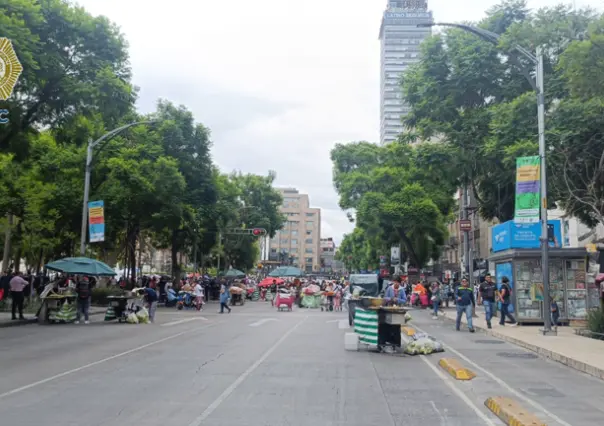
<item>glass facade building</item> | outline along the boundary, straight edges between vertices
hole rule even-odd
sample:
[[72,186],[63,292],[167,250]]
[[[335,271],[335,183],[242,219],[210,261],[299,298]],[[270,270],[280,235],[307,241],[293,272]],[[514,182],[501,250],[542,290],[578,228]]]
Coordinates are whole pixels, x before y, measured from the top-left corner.
[[380,71],[381,75],[380,84],[380,143],[384,144],[394,141],[403,130],[402,118],[409,112],[409,108],[403,103],[401,85],[402,73],[411,65],[420,61],[420,43],[431,34],[431,27],[418,27],[418,24],[433,23],[432,12],[427,10],[427,0],[388,0],[386,9],[383,15],[379,35],[381,47],[380,58],[381,62]]

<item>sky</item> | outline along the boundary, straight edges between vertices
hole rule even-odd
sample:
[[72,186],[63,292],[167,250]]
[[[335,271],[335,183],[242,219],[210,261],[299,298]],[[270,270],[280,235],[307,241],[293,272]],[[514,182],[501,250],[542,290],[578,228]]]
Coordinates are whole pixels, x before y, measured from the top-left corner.
[[[268,170],[276,170],[278,187],[294,187],[310,196],[311,206],[322,208],[322,237],[333,237],[338,244],[353,227],[338,206],[338,197],[333,187],[329,153],[335,144],[363,140],[379,142],[379,48],[378,31],[387,0],[169,0],[77,0],[92,14],[106,16],[120,26],[129,43],[134,84],[140,87],[138,107],[142,113],[153,112],[157,99],[162,98],[187,106],[194,114],[197,121],[212,129],[213,159],[225,173],[238,169],[245,173],[267,174]],[[499,0],[427,0],[437,22],[478,21]],[[558,0],[528,0],[529,7],[536,9],[562,3]],[[575,0],[576,7],[601,5],[601,0]]]

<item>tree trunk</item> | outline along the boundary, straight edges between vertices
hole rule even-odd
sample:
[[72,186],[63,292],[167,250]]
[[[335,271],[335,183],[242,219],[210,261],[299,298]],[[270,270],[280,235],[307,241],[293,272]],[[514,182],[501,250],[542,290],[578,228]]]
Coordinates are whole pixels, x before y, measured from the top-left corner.
[[5,231],[4,250],[3,254],[2,267],[3,271],[7,271],[10,265],[11,240],[12,233],[13,219],[13,215],[8,213],[7,218],[7,227]]
[[43,263],[44,257],[44,250],[42,249],[40,249],[36,267],[36,274],[39,274]]
[[173,230],[172,233],[171,249],[172,271],[172,275],[175,280],[180,280],[180,265],[178,262],[178,256],[179,246],[178,242],[179,230]]
[[[14,270],[17,274],[20,270],[20,262],[22,255],[22,244],[19,244],[17,250],[15,254],[15,262]],[[15,235],[18,240],[21,240],[22,230],[22,221],[18,221],[16,229]]]

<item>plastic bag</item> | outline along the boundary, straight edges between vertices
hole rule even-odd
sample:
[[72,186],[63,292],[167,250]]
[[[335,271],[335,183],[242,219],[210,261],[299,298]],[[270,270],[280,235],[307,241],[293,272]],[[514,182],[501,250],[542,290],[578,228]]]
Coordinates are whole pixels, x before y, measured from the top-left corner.
[[130,313],[127,317],[126,322],[132,324],[138,324],[139,322],[137,315],[133,313]]
[[136,313],[136,316],[140,324],[141,323],[145,323],[149,322],[149,315],[147,309],[143,307]]
[[431,337],[424,334],[424,336],[410,342],[404,347],[403,352],[410,355],[416,355],[420,354],[427,355],[437,352],[443,352],[444,350],[442,344]]
[[405,323],[407,323],[411,321],[412,320],[412,316],[408,313],[406,313],[404,317]]

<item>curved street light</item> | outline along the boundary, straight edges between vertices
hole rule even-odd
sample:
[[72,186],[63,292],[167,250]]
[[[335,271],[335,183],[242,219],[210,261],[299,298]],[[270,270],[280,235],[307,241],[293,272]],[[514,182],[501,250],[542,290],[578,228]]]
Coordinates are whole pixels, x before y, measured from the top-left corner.
[[[531,76],[530,71],[513,53],[508,53],[509,57],[520,69],[531,85],[537,96],[538,131],[540,166],[540,188],[541,258],[544,291],[543,297],[544,327],[542,331],[544,335],[552,332],[551,325],[551,318],[549,314],[550,305],[549,282],[549,267],[547,211],[547,185],[546,162],[545,127],[544,86],[543,56],[541,47],[537,47],[535,55],[517,44],[513,49],[536,67],[535,79]],[[452,23],[432,23],[428,24],[419,24],[418,27],[424,27],[443,26],[457,28],[471,33],[493,44],[498,45],[500,40],[500,35],[484,29],[468,25]]]
[[82,211],[81,233],[80,250],[80,255],[84,257],[86,246],[86,238],[87,232],[86,228],[88,220],[87,216],[88,212],[88,203],[90,187],[90,180],[92,165],[93,153],[93,149],[100,144],[109,140],[123,131],[131,127],[144,124],[154,124],[158,121],[138,121],[140,122],[135,122],[119,127],[105,134],[96,140],[89,139],[89,142],[87,148],[87,155],[85,167],[85,172],[84,193]]

